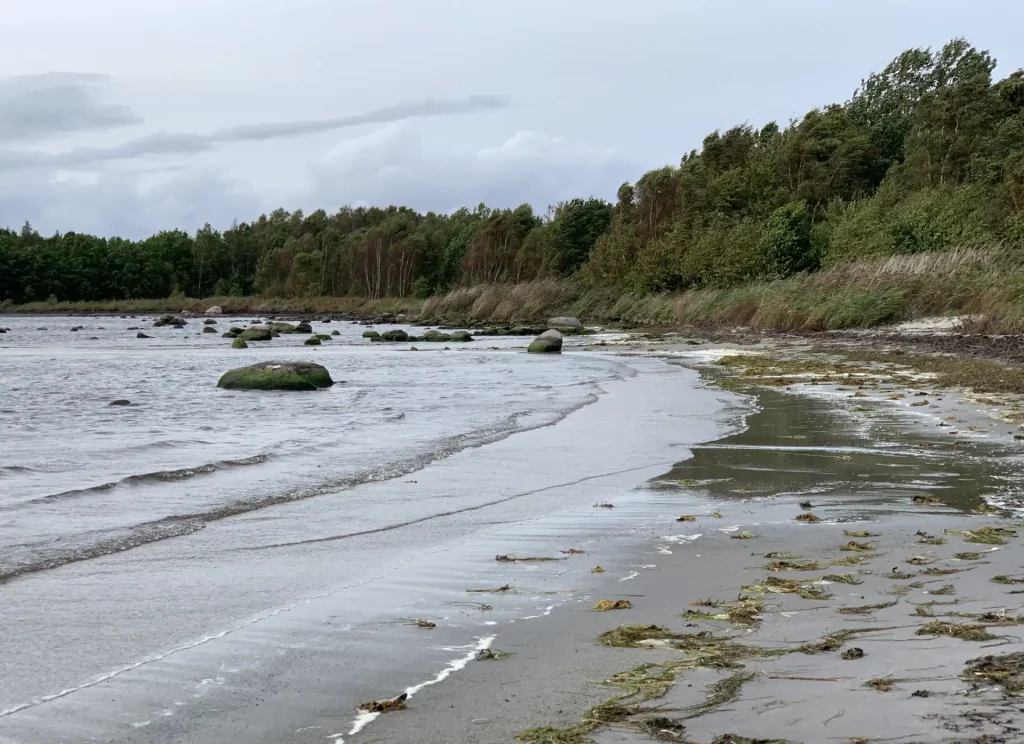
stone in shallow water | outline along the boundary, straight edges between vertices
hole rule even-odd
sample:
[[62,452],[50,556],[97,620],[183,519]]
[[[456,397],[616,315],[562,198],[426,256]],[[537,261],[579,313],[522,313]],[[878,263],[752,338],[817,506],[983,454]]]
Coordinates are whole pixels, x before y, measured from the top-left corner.
[[332,386],[334,383],[327,369],[321,365],[310,362],[295,362],[269,361],[227,371],[218,382],[218,387],[237,390],[277,390],[296,391],[315,390]]
[[528,353],[560,353],[562,348],[562,335],[558,330],[548,330],[541,334],[528,346]]

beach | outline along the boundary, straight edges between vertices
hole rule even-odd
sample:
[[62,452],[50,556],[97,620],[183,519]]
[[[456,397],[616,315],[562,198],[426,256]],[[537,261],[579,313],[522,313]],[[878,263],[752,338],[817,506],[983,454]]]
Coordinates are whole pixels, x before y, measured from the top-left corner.
[[[206,414],[221,463],[266,454],[256,466],[221,465],[194,477],[124,481],[136,472],[95,473],[102,488],[72,498],[72,511],[55,513],[47,476],[0,479],[4,515],[5,545],[9,579],[1,585],[0,742],[510,742],[747,741],[727,736],[811,742],[880,739],[1014,741],[1016,719],[1000,688],[963,678],[968,660],[1016,651],[1014,585],[991,580],[1020,570],[1019,538],[1008,531],[981,545],[960,532],[993,526],[1016,531],[1017,427],[962,392],[930,389],[926,377],[844,380],[841,373],[744,367],[738,355],[779,353],[778,348],[600,336],[574,340],[556,359],[529,359],[521,339],[483,339],[459,350],[374,347],[352,339],[316,353],[316,360],[341,371],[338,396],[268,401],[213,395],[211,377],[231,359],[212,339],[165,339],[166,352],[147,351],[169,378],[131,392],[147,427],[167,390],[196,398],[197,415],[180,422],[177,438]],[[17,345],[4,337],[5,366],[64,355],[70,369],[85,370],[99,359],[137,359],[123,319],[74,319],[87,326],[121,326],[99,353],[77,338],[58,352],[37,339]],[[114,430],[105,407],[117,390],[67,397],[70,414]],[[991,640],[916,635],[932,621],[985,626]],[[152,540],[109,543],[152,523],[190,527]],[[29,430],[19,442],[5,441],[5,466],[30,467]],[[37,394],[21,408],[4,406],[9,422],[46,418]],[[197,468],[207,451],[173,447],[175,472]],[[83,524],[52,545],[37,539],[56,524]],[[867,626],[815,653],[792,650]],[[373,426],[339,431],[338,420],[364,422],[374,400]],[[274,347],[274,353],[301,359],[308,349]],[[603,600],[629,603],[629,609],[593,610]],[[55,452],[73,486],[75,462]],[[607,637],[623,624],[649,630]],[[748,613],[728,615],[740,596]],[[864,658],[841,658],[853,646]]]

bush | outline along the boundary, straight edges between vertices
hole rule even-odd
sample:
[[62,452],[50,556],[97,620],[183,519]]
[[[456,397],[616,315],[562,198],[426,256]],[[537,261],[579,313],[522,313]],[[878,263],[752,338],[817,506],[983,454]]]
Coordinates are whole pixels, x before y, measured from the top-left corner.
[[762,274],[767,278],[782,279],[804,271],[814,270],[820,266],[820,259],[812,244],[811,233],[811,218],[804,202],[792,202],[776,210],[766,224],[757,246],[757,255],[762,268]]

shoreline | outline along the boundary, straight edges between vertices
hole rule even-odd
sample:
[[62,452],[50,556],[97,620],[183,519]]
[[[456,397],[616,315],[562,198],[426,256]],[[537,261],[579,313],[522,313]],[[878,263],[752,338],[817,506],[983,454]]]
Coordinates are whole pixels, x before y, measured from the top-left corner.
[[[969,741],[1011,742],[1024,719],[989,679],[970,671],[969,661],[990,654],[1009,654],[1024,648],[1013,632],[1019,605],[994,578],[1013,575],[1023,555],[1015,521],[992,514],[983,498],[999,488],[999,477],[972,488],[973,475],[932,490],[910,478],[901,492],[864,501],[853,495],[829,497],[814,483],[766,500],[778,490],[737,498],[728,490],[694,495],[707,466],[697,461],[714,443],[670,471],[678,488],[652,488],[638,518],[650,534],[645,547],[623,554],[588,586],[580,603],[548,622],[558,627],[501,639],[514,652],[497,681],[480,665],[471,665],[434,699],[417,700],[416,713],[380,717],[373,742],[436,742],[439,730],[451,731],[452,741],[497,742],[512,738],[545,744],[674,741],[695,743],[840,740],[859,743],[909,735],[915,741],[968,741],[957,733],[976,734]],[[975,462],[980,474],[1020,452],[1010,431],[972,432],[971,439],[947,441],[935,435],[898,402],[879,395],[876,412],[843,410],[850,428],[867,414],[896,437],[910,437],[913,460],[942,451],[950,464]],[[703,667],[688,650],[703,631],[745,647],[731,674]],[[778,406],[777,400],[813,400],[826,407],[852,408],[842,390],[813,398],[748,378],[747,394],[757,395],[761,405]],[[818,563],[814,571],[765,571],[756,564],[772,564],[784,552]],[[950,390],[947,410],[983,423],[990,414]],[[985,526],[1012,529],[994,545],[946,532]],[[800,451],[770,431],[753,449],[785,453]],[[580,669],[591,671],[590,685],[565,696],[565,682],[543,688],[543,678],[580,681]],[[592,612],[591,600],[629,598],[632,609],[608,613]],[[961,627],[999,637],[993,650],[987,642],[946,638],[941,632],[959,633]],[[623,622],[645,639],[623,643],[599,640]],[[809,493],[821,524],[793,522]],[[955,509],[930,500],[959,488],[965,499]],[[525,700],[515,700],[512,711],[494,703],[511,684]],[[669,509],[693,512],[696,524],[673,525]],[[893,450],[884,446],[870,455],[893,467]],[[837,447],[831,456],[840,465],[859,455]],[[619,652],[618,668],[604,676],[593,672],[614,667],[609,651]],[[830,385],[807,379],[805,388],[816,394]],[[572,661],[562,660],[558,648],[573,647]],[[885,472],[875,464],[855,463],[867,472]],[[822,579],[830,571],[857,583]],[[715,571],[689,570],[710,559]],[[795,595],[793,582],[807,590],[807,599]],[[697,643],[704,653],[727,647]],[[927,624],[940,635],[917,635]],[[852,648],[864,661],[841,656]],[[846,544],[867,546],[850,551],[836,550]],[[784,583],[750,592],[777,578]],[[807,721],[794,730],[791,715]],[[710,596],[719,609],[700,606]],[[755,623],[743,612],[743,608],[756,610]],[[789,651],[809,645],[821,651]],[[666,474],[651,483],[673,482]],[[539,710],[524,717],[521,707]],[[707,512],[720,509],[723,521]]]

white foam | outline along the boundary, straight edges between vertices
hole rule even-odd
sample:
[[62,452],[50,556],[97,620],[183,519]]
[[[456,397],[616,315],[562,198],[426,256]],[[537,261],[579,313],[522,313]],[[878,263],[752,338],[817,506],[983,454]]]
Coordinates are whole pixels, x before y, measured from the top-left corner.
[[619,579],[619,582],[623,582],[631,580],[635,578],[639,575],[637,571],[633,571],[627,576]]
[[[472,645],[472,651],[464,656],[456,659],[451,662],[434,677],[418,684],[406,688],[405,693],[408,699],[427,687],[442,682],[455,672],[459,671],[476,658],[480,651],[490,648],[496,636],[491,635],[479,638],[476,643]],[[367,711],[359,711],[352,723],[347,735],[351,737],[359,733],[380,715],[380,713]],[[347,734],[338,733],[327,736],[326,738],[344,744],[344,738]]]

